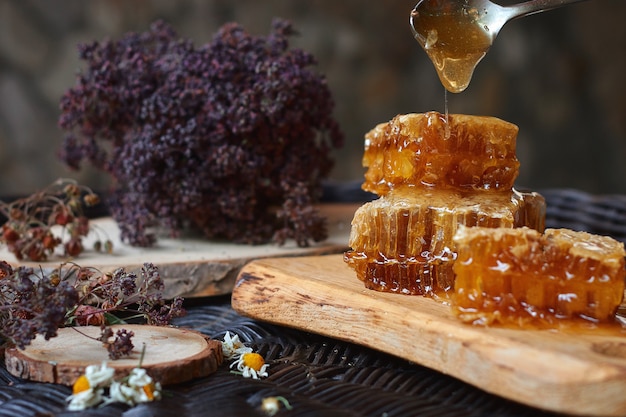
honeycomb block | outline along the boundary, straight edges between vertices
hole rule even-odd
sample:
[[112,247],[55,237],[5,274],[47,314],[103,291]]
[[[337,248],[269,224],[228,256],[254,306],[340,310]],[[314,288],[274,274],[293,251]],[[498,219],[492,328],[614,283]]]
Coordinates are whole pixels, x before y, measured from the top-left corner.
[[408,187],[395,188],[386,195],[364,205],[357,210],[353,219],[349,244],[351,249],[344,254],[344,259],[356,272],[358,278],[364,282],[366,287],[381,291],[420,295],[440,296],[452,290],[454,285],[453,265],[456,255],[453,239],[459,225],[509,228],[527,226],[543,231],[545,215],[545,200],[538,194],[513,191],[482,193],[471,192],[467,193],[450,190],[425,190]]
[[440,189],[453,188],[466,191],[471,190],[511,190],[519,172],[519,162],[516,156],[516,141],[518,126],[493,117],[450,114],[446,123],[446,116],[436,112],[400,115],[388,122],[380,124],[366,134],[363,164],[367,169],[363,189],[379,195],[385,195],[393,188],[405,185]]
[[597,322],[612,320],[623,298],[625,273],[624,264],[624,244],[611,238],[565,229],[547,229],[544,234],[528,228],[512,229],[500,228],[496,229],[461,227],[454,236],[458,257],[452,269],[456,275],[452,305],[454,313],[465,322],[487,325],[493,323],[548,326],[556,324],[563,319],[580,319]]

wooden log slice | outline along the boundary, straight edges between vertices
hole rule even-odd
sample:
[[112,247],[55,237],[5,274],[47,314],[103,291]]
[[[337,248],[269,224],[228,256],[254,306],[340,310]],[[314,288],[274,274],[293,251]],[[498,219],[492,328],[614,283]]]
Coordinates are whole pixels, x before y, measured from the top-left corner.
[[24,350],[12,347],[7,349],[5,355],[5,366],[12,375],[35,381],[72,385],[88,365],[98,365],[106,360],[108,366],[115,369],[116,379],[129,374],[131,370],[139,365],[142,350],[145,343],[145,354],[141,366],[146,369],[149,375],[163,385],[175,384],[206,376],[216,371],[223,360],[221,342],[209,338],[196,331],[164,326],[134,325],[116,325],[111,327],[114,332],[122,328],[134,333],[132,340],[134,348],[130,356],[115,360],[110,360],[106,349],[101,342],[88,338],[84,334],[96,338],[100,336],[100,328],[96,326],[60,328],[57,336],[46,341],[43,337],[39,336]]

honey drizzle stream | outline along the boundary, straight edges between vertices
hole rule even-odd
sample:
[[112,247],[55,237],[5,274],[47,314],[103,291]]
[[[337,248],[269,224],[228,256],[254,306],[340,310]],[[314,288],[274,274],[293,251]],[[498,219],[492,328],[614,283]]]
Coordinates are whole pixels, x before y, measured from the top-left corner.
[[444,100],[445,120],[445,139],[449,139],[451,134],[449,122],[448,100],[448,93],[447,89],[444,88]]

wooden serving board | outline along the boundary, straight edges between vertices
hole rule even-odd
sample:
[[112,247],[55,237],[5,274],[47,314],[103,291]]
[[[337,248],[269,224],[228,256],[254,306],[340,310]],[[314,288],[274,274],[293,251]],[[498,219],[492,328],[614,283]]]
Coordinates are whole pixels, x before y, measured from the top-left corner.
[[238,313],[254,318],[352,342],[395,355],[455,377],[494,394],[535,407],[553,411],[581,415],[618,416],[626,415],[626,332],[619,325],[596,328],[584,327],[554,330],[529,330],[492,327],[488,328],[462,324],[451,313],[449,305],[429,298],[378,292],[366,289],[353,272],[343,261],[342,255],[328,255],[256,260],[245,266],[238,277],[232,296],[232,306]]
[[40,335],[24,350],[9,347],[5,352],[5,364],[8,371],[15,376],[36,381],[72,385],[88,365],[99,365],[105,360],[108,366],[115,369],[116,379],[127,375],[139,365],[142,349],[145,344],[145,351],[141,366],[157,381],[164,385],[174,384],[188,381],[194,378],[203,377],[215,372],[223,360],[221,342],[210,339],[198,332],[170,327],[126,324],[111,327],[114,332],[120,328],[133,332],[132,342],[135,347],[131,355],[115,360],[109,360],[107,351],[99,341],[89,339],[85,334],[93,338],[100,337],[100,328],[95,326],[60,328],[56,337],[46,340]]
[[58,268],[62,262],[71,261],[83,266],[96,268],[103,272],[111,272],[122,267],[137,274],[145,262],[150,262],[157,266],[165,282],[164,296],[169,299],[179,295],[186,298],[221,295],[231,293],[236,277],[242,266],[251,260],[269,257],[288,256],[318,255],[342,252],[347,248],[352,218],[358,205],[352,204],[329,204],[319,206],[320,214],[327,218],[328,239],[305,248],[299,247],[291,240],[282,246],[276,244],[248,245],[206,240],[200,237],[159,238],[155,247],[147,248],[132,247],[120,241],[118,224],[111,218],[96,219],[91,222],[92,228],[102,237],[108,237],[113,243],[114,250],[111,255],[96,252],[91,249],[96,239],[96,233],[90,234],[84,241],[85,252],[74,259],[67,259],[62,256],[55,256],[42,263],[26,262],[18,263],[6,247],[0,248],[0,260],[5,260],[14,266],[23,265],[49,271]]

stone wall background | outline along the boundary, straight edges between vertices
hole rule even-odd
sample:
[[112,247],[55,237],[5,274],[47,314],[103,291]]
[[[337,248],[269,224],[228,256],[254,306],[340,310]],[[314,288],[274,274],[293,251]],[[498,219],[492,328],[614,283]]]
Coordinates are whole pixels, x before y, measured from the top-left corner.
[[[301,34],[291,45],[311,51],[319,61],[318,70],[326,75],[336,101],[336,116],[346,134],[346,146],[335,154],[338,164],[331,178],[338,181],[362,180],[363,135],[376,124],[388,120],[397,114],[433,110],[444,111],[444,91],[428,58],[411,36],[407,17],[416,0],[380,0],[372,2],[349,0],[229,0],[0,0],[0,195],[26,194],[41,188],[59,177],[72,177],[96,189],[106,188],[107,178],[89,169],[78,173],[67,170],[55,157],[63,134],[57,127],[59,97],[71,86],[80,67],[75,45],[107,37],[117,38],[128,31],[144,31],[156,18],[164,18],[183,36],[192,38],[197,44],[206,43],[223,23],[237,21],[254,34],[267,34],[273,16],[290,19]],[[518,186],[530,188],[576,188],[595,193],[626,193],[626,24],[626,0],[592,0],[511,22],[503,29],[491,51],[479,65],[469,89],[459,95],[448,95],[449,112],[497,116],[519,125],[518,156],[522,164]]]

